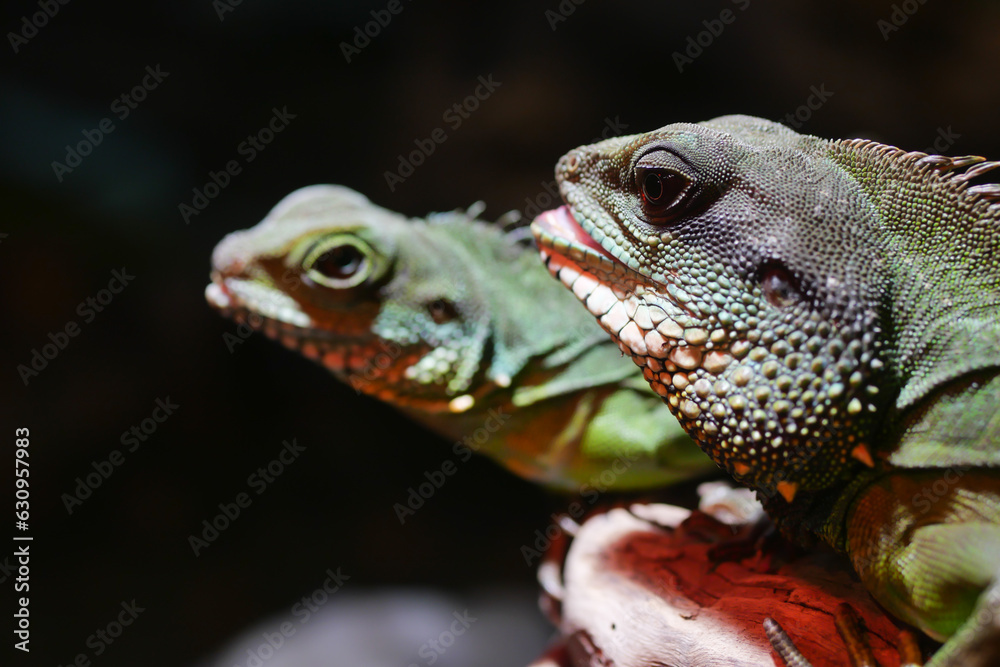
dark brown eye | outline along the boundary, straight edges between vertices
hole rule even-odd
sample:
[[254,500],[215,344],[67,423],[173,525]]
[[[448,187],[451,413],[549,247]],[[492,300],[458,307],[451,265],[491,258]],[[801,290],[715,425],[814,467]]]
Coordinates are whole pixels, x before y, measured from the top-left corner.
[[637,183],[645,206],[662,214],[678,203],[690,183],[688,178],[671,170],[640,168],[636,172]]
[[784,268],[778,267],[768,268],[763,275],[761,282],[761,288],[765,299],[774,307],[783,308],[791,305],[800,299],[800,294],[792,278]]
[[377,268],[377,256],[371,248],[361,240],[349,234],[338,234],[322,240],[309,250],[300,263],[305,276],[314,284],[337,290],[349,289],[360,285],[371,279]]
[[453,303],[444,299],[439,299],[427,304],[428,311],[435,323],[442,324],[455,319],[458,315],[457,311]]
[[665,189],[663,185],[662,178],[660,174],[654,172],[650,172],[645,175],[643,182],[643,194],[646,200],[651,203],[659,203],[664,193]]
[[352,245],[343,245],[331,249],[320,255],[312,265],[312,269],[329,278],[336,280],[342,280],[350,278],[361,268],[365,261],[365,257],[358,248]]

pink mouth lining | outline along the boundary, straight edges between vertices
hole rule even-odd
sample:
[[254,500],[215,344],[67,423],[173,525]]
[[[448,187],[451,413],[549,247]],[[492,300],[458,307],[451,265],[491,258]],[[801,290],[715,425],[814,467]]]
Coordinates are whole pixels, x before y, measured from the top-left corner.
[[589,235],[582,228],[570,212],[567,206],[563,205],[557,208],[543,212],[533,221],[552,235],[569,241],[575,245],[584,246],[617,262],[619,261]]

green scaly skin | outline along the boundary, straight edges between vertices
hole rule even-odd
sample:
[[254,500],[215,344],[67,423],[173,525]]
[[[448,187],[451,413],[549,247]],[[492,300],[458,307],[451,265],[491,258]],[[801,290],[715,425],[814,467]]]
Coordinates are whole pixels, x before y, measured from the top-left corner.
[[538,263],[536,251],[521,238],[463,212],[434,214],[424,220],[410,219],[371,204],[364,196],[341,186],[316,185],[291,193],[256,227],[228,235],[214,250],[212,280],[205,293],[209,303],[233,319],[249,325],[324,366],[358,391],[391,404],[456,443],[487,454],[517,474],[560,490],[581,492],[588,483],[595,488],[636,489],[678,482],[716,469],[695,446],[634,368],[620,364],[620,351]]
[[785,533],[802,541],[817,536],[848,555],[869,591],[891,612],[944,643],[929,665],[996,665],[1000,659],[1000,319],[1000,195],[1000,185],[970,185],[969,180],[999,165],[975,156],[952,158],[915,153],[863,140],[832,141],[799,134],[775,123],[747,116],[729,116],[698,124],[677,124],[576,149],[562,158],[555,171],[566,206],[541,215],[532,226],[550,272],[575,293],[636,364],[699,445],[735,478],[753,488]]

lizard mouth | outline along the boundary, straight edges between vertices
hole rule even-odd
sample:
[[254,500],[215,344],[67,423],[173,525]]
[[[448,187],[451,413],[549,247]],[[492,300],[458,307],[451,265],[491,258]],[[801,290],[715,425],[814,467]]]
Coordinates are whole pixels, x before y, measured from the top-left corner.
[[[841,414],[856,422],[863,407],[860,398],[840,385],[836,396],[816,392],[820,380],[795,371],[800,368],[814,368],[817,361],[832,366],[822,355],[803,347],[777,355],[772,347],[721,323],[722,315],[706,315],[696,311],[683,283],[648,279],[600,249],[566,206],[541,214],[531,225],[548,271],[574,293],[638,367],[654,391],[662,396],[685,430],[724,468],[738,479],[792,503],[800,486],[812,490],[827,486],[832,475],[844,471],[845,459],[835,443],[845,426]],[[844,444],[851,456],[870,468],[874,466],[868,446],[851,435]],[[825,411],[821,416],[804,417],[809,409],[818,411],[817,404]]]
[[[312,360],[322,364],[335,373],[354,372],[365,368],[371,354],[372,342],[359,336],[341,335],[319,328],[309,315],[301,310],[294,299],[250,278],[228,275],[215,269],[211,275],[212,281],[205,288],[206,301],[224,316],[253,331],[257,331]],[[241,338],[246,338],[249,334],[236,333]]]
[[708,332],[695,324],[702,318],[679,303],[661,296],[667,289],[632,270],[602,247],[584,230],[566,206],[539,214],[532,225],[542,258],[550,272],[575,294],[619,345],[640,366],[656,392],[666,396],[668,385],[687,387],[687,373],[701,369],[713,374],[721,373],[732,360],[732,355],[723,347],[717,347],[709,338]]
[[613,262],[619,261],[592,238],[592,236],[585,231],[569,210],[568,206],[564,205],[555,209],[543,212],[535,220],[532,225],[540,239],[546,241],[555,248],[562,246],[567,251],[575,247],[581,250],[588,250],[599,257],[602,256]]
[[[415,382],[405,373],[431,351],[426,345],[410,345],[405,348],[371,335],[365,336],[316,328],[313,319],[306,313],[298,309],[297,303],[289,296],[243,275],[225,275],[224,271],[214,270],[205,291],[206,300],[215,309],[241,326],[262,333],[310,360],[320,364],[360,393],[372,394],[382,400],[424,411],[454,411],[451,402],[438,396],[437,391]],[[243,340],[250,335],[248,331],[238,329],[235,336]],[[234,344],[232,338],[223,338],[231,352]]]
[[205,294],[207,302],[222,314],[239,322],[243,320],[255,330],[259,330],[273,338],[288,335],[299,337],[303,328],[311,328],[312,323],[310,318],[298,308],[292,299],[258,284],[254,281],[237,277],[225,276],[217,270],[211,273],[212,282],[206,287]]

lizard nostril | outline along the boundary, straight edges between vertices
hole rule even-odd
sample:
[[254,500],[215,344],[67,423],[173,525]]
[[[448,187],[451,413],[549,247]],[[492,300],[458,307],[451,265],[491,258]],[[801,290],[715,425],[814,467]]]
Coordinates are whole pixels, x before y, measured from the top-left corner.
[[581,162],[579,155],[575,152],[571,152],[563,157],[561,160],[561,167],[565,176],[571,178],[576,176],[580,166]]

